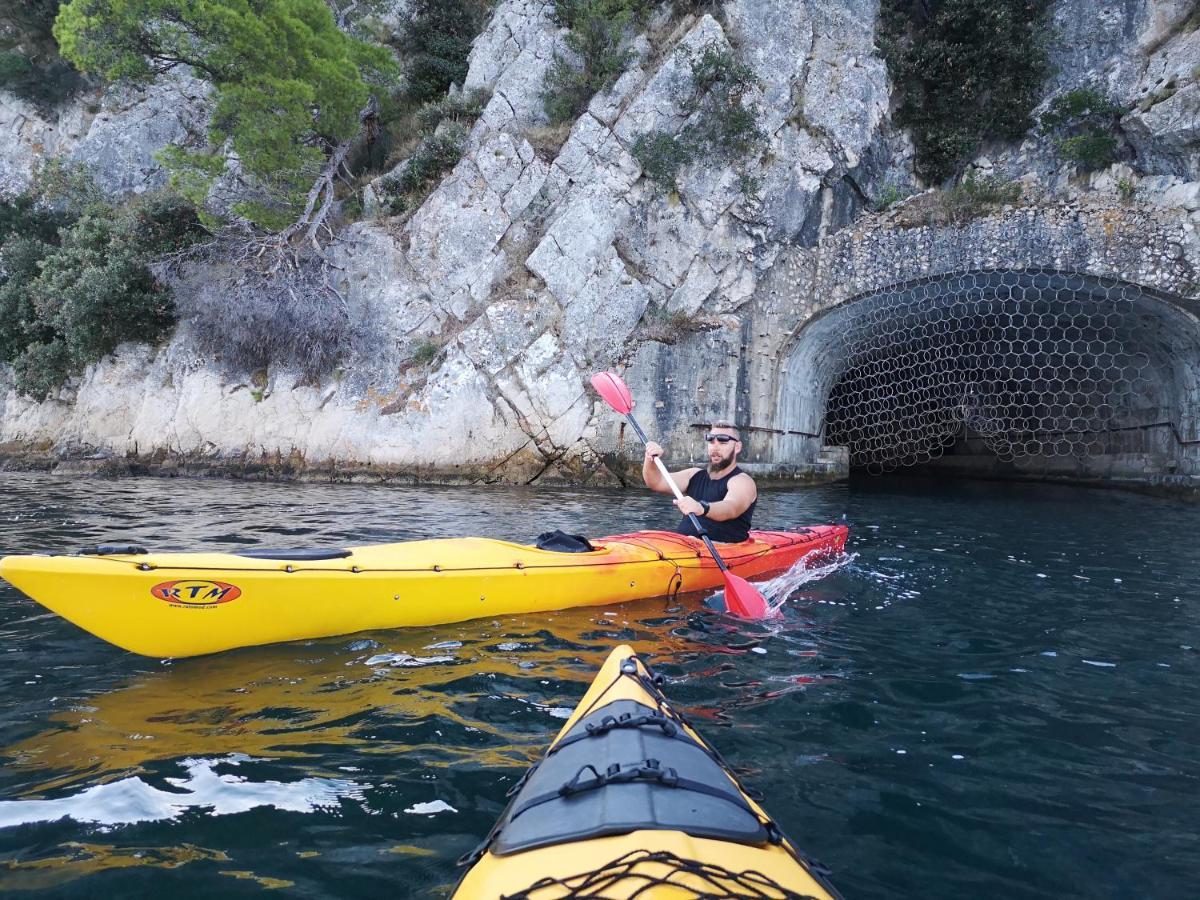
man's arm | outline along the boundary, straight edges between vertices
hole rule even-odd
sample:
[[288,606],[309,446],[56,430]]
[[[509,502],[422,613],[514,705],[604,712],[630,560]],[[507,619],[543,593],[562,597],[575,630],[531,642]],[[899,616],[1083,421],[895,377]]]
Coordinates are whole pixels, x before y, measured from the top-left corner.
[[[656,456],[662,456],[663,448],[655,442],[647,442],[644,459],[642,475],[647,487],[656,492],[663,493],[673,493],[669,484],[663,476],[654,460]],[[672,473],[671,476],[680,491],[684,491],[698,468],[693,467]]]
[[[725,521],[737,518],[753,503],[757,496],[756,486],[752,478],[743,471],[729,482],[725,498],[710,504],[708,513],[704,517],[714,521]],[[675,504],[683,515],[693,513],[700,517],[704,511],[700,502],[690,497],[685,497],[681,500],[676,500]]]

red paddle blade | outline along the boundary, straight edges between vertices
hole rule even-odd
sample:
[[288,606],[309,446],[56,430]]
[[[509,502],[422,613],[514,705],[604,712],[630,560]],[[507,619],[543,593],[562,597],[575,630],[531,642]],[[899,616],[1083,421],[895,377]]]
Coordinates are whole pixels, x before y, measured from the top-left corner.
[[617,374],[610,372],[601,372],[592,376],[591,381],[592,385],[609,406],[622,415],[627,415],[632,411],[634,404],[629,389]]
[[769,607],[764,597],[747,580],[726,570],[724,574],[725,584],[725,596],[727,611],[735,615],[745,618],[765,618],[769,612]]

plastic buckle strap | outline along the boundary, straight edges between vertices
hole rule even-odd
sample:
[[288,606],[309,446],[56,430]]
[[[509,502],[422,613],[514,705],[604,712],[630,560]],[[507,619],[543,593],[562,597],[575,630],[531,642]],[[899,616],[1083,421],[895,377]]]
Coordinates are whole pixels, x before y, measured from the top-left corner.
[[657,713],[635,716],[629,713],[623,713],[620,717],[605,716],[600,723],[588,723],[585,728],[588,737],[597,737],[602,736],[615,729],[624,728],[640,728],[648,725],[660,727],[667,737],[674,737],[678,729],[674,723],[664,716]]
[[[624,784],[641,781],[661,784],[668,787],[675,787],[681,782],[675,768],[663,768],[658,759],[648,759],[642,762],[623,765],[616,763],[611,763],[602,774],[591,763],[581,767],[572,779],[560,786],[558,795],[564,797],[614,784]],[[590,770],[592,777],[584,778],[584,774]]]
[[[575,793],[600,787],[607,783],[607,773],[601,774],[591,763],[583,765],[570,780],[562,784],[557,791],[559,795],[565,797]],[[590,770],[594,777],[585,781],[581,780],[581,775]],[[613,767],[619,764],[614,764],[608,768],[610,772]]]
[[578,730],[559,741],[547,753],[548,757],[571,745],[593,737],[602,737],[614,729],[633,728],[640,728],[648,726],[656,726],[661,729],[665,737],[682,740],[690,744],[694,744],[691,738],[682,732],[678,724],[671,716],[664,715],[661,711],[637,716],[625,712],[619,717],[606,716],[598,723],[586,723],[582,730]]

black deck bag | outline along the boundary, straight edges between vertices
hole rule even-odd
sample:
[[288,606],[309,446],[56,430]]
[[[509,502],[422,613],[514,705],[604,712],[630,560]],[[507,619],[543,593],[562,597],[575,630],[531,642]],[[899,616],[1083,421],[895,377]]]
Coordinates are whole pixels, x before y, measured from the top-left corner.
[[539,535],[536,544],[537,548],[556,552],[575,553],[594,551],[596,549],[583,535],[571,535],[557,529]]

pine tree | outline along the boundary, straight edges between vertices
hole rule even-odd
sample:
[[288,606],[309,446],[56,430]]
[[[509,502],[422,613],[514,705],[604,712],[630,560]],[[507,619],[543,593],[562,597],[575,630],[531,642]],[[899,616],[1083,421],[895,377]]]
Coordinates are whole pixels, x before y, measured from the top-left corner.
[[251,180],[257,196],[233,208],[235,212],[266,228],[277,229],[296,219],[329,154],[358,134],[364,109],[375,88],[396,74],[394,62],[385,49],[362,42],[339,30],[325,0],[73,0],[62,7],[53,29],[63,55],[80,69],[108,78],[147,81],[178,66],[187,66],[215,87],[215,106],[210,126],[210,147],[197,154],[173,148],[162,158],[175,173],[178,186],[195,201],[202,201],[214,178],[224,170],[229,149],[236,156],[241,172]]

